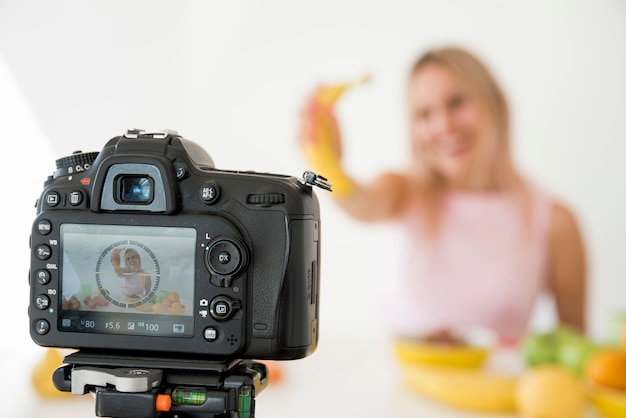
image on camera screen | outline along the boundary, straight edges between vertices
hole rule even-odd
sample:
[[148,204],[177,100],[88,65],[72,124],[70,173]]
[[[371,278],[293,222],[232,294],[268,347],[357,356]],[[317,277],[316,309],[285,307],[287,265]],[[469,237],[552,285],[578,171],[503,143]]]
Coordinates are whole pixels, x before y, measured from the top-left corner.
[[191,336],[193,332],[193,311],[196,230],[191,228],[141,226],[75,224],[62,224],[61,229],[61,313],[59,317],[59,331],[146,335]]

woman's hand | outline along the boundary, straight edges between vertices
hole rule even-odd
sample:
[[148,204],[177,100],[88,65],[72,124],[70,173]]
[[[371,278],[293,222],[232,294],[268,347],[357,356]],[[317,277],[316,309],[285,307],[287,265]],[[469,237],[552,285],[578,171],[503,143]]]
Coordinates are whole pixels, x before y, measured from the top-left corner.
[[300,115],[300,129],[298,135],[298,141],[304,155],[308,162],[317,173],[327,178],[333,186],[333,191],[339,196],[345,196],[351,194],[355,187],[354,183],[344,171],[341,164],[342,152],[342,139],[338,123],[334,113],[334,105],[344,92],[354,85],[367,81],[368,77],[362,77],[352,82],[334,85],[322,85],[308,98]]
[[111,263],[113,266],[116,272],[120,269],[121,265],[121,259],[120,254],[122,250],[123,249],[117,248],[112,251],[111,256]]
[[323,176],[328,177],[331,172],[341,171],[342,141],[339,127],[331,104],[322,100],[324,93],[329,87],[321,86],[308,99],[300,114],[300,130],[298,136],[298,142],[309,164]]

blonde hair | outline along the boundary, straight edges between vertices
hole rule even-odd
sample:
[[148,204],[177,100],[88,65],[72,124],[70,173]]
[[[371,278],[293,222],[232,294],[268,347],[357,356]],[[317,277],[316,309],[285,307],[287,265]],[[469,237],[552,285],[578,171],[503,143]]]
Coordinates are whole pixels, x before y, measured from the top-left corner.
[[[526,184],[514,166],[511,150],[510,119],[508,102],[500,86],[483,62],[467,51],[456,47],[446,47],[428,51],[417,59],[411,68],[409,80],[416,76],[425,66],[434,64],[441,65],[448,69],[459,81],[487,110],[493,128],[489,132],[489,138],[486,138],[487,146],[482,154],[473,179],[481,188],[498,191],[509,191],[515,193],[520,199],[524,213],[529,214]],[[431,232],[436,228],[442,196],[445,186],[444,178],[429,165],[426,155],[420,148],[419,138],[412,137],[413,173],[423,192],[427,223]],[[415,135],[415,129],[410,129],[411,135]]]

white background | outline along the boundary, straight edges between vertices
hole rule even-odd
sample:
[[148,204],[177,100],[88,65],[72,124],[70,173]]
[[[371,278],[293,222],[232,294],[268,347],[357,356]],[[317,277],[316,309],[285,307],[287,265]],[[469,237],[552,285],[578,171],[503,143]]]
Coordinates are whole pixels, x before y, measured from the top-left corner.
[[[107,140],[131,127],[176,129],[208,150],[219,168],[268,171],[297,175],[307,168],[294,142],[297,114],[304,97],[320,82],[341,81],[370,72],[373,82],[348,94],[338,107],[346,142],[346,164],[357,177],[366,181],[381,170],[405,165],[407,146],[403,108],[403,89],[408,68],[419,53],[430,47],[453,44],[469,48],[486,61],[507,92],[513,113],[515,156],[522,170],[572,207],[579,216],[590,258],[590,332],[596,339],[608,339],[613,316],[626,309],[626,223],[625,174],[626,129],[626,3],[620,0],[593,0],[511,1],[497,0],[243,1],[62,1],[0,0],[0,127],[4,149],[0,177],[3,192],[1,258],[5,278],[1,308],[2,344],[3,360],[34,358],[42,352],[28,337],[28,236],[42,182],[55,169],[54,160],[77,150],[98,151]],[[320,192],[323,222],[322,315],[320,350],[331,349],[335,340],[359,341],[354,347],[387,338],[376,297],[387,280],[380,272],[376,251],[382,228],[360,224],[340,213],[327,194]],[[539,323],[550,323],[547,315]]]

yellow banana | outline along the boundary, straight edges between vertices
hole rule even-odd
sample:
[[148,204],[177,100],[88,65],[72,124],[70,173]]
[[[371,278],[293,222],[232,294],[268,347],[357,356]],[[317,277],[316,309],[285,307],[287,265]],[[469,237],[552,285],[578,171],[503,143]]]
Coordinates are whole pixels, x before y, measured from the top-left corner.
[[308,138],[302,145],[303,152],[308,161],[317,172],[328,179],[333,184],[333,190],[337,195],[344,196],[349,194],[354,188],[354,183],[344,172],[341,165],[341,157],[339,133],[331,109],[345,91],[354,86],[364,83],[370,78],[366,75],[345,83],[325,86],[320,87],[312,100],[317,107],[315,114],[313,126]]
[[364,83],[370,80],[370,76],[366,74],[360,77],[344,83],[325,86],[320,87],[316,94],[315,99],[319,104],[327,106],[332,107],[345,91],[353,87]]
[[518,380],[516,377],[489,373],[482,370],[435,366],[412,365],[403,367],[403,376],[405,383],[409,388],[430,398],[457,408],[475,412],[496,413],[512,413],[516,411],[515,400],[515,392]]

